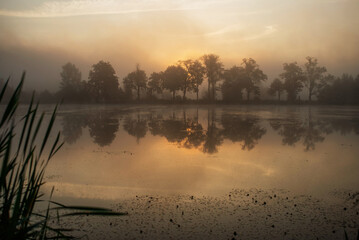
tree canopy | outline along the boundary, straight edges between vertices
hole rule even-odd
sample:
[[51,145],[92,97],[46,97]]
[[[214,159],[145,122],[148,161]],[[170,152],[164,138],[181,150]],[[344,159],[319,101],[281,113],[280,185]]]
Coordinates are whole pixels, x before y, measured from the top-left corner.
[[298,93],[302,90],[303,86],[304,76],[302,69],[297,65],[297,61],[292,63],[285,63],[283,64],[283,68],[284,72],[279,76],[283,79],[284,79],[284,89],[286,90],[287,94],[288,101],[293,102],[297,99],[297,97]]
[[[136,70],[128,74],[124,79],[125,89],[127,89],[127,91],[129,91],[133,89],[136,90],[137,94],[137,100],[141,99],[140,98],[140,93],[141,89],[146,89],[147,77],[145,71],[140,69],[139,65],[137,65],[136,68]],[[131,95],[132,97],[132,92]]]
[[243,81],[244,89],[246,89],[247,95],[247,102],[250,98],[250,94],[253,92],[255,95],[259,95],[259,87],[258,85],[263,81],[267,79],[267,77],[259,67],[259,66],[254,59],[250,58],[244,58],[242,63],[244,72],[244,77]]
[[60,74],[61,78],[59,94],[61,98],[68,102],[71,102],[79,100],[80,96],[81,88],[81,73],[79,69],[72,63],[69,62],[62,66],[62,70]]
[[316,58],[310,57],[308,56],[306,59],[307,61],[304,66],[305,66],[305,73],[304,84],[308,90],[308,99],[311,103],[313,92],[314,94],[317,89],[317,88],[319,81],[323,78],[323,74],[326,72],[326,68],[318,66],[318,61]]
[[89,78],[88,85],[89,83],[91,93],[94,98],[95,102],[100,103],[111,102],[115,101],[118,96],[118,79],[115,74],[115,70],[109,62],[99,61],[98,63],[93,65],[89,73]]
[[208,99],[211,101],[215,101],[216,97],[216,83],[221,80],[223,73],[223,64],[220,60],[219,56],[214,54],[203,55],[202,58],[205,67],[205,71],[208,81]]
[[277,94],[278,98],[278,101],[280,101],[281,94],[284,90],[284,85],[282,81],[278,78],[275,78],[271,84],[268,90],[268,93],[273,96]]
[[173,101],[175,98],[175,92],[183,87],[184,83],[187,79],[188,76],[186,70],[180,66],[173,66],[173,65],[168,67],[165,71],[163,75],[163,87],[173,93]]

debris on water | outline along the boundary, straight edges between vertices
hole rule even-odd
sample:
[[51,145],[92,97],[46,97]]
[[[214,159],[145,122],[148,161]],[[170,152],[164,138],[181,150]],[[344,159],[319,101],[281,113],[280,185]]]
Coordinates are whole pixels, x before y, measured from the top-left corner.
[[[189,200],[195,195],[172,195],[168,196],[158,195],[152,197],[137,195],[131,199],[125,199],[116,204],[116,210],[119,204],[123,210],[132,209],[131,214],[126,216],[103,221],[98,218],[91,216],[85,221],[80,217],[67,225],[78,229],[82,233],[86,231],[92,234],[88,239],[140,239],[145,236],[149,239],[210,239],[224,239],[239,238],[241,232],[249,239],[266,239],[269,233],[274,239],[281,239],[285,234],[292,238],[309,239],[313,238],[313,234],[321,239],[332,239],[336,230],[344,227],[359,226],[358,208],[353,208],[353,212],[348,206],[348,201],[338,202],[333,202],[304,195],[297,196],[285,190],[275,193],[263,190],[234,190],[229,193],[218,196],[199,196],[193,201]],[[276,197],[275,201],[271,201],[269,197]],[[340,195],[347,199],[347,193]],[[297,204],[300,208],[294,209]],[[108,236],[103,236],[104,231]],[[150,204],[149,199],[153,199]]]

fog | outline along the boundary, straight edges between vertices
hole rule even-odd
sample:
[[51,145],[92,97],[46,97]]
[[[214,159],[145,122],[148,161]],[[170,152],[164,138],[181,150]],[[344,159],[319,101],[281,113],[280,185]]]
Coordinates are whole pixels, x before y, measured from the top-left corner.
[[6,78],[11,74],[16,80],[24,69],[27,73],[26,88],[57,90],[59,85],[61,66],[70,61],[78,66],[82,73],[82,77],[86,81],[91,66],[101,60],[109,61],[113,66],[120,81],[139,63],[149,76],[152,71],[160,71],[182,59],[197,58],[205,54],[214,53],[220,56],[226,68],[240,64],[243,58],[254,58],[271,81],[282,72],[283,63],[296,61],[303,65],[306,55],[318,58],[320,64],[327,67],[329,73],[339,76],[343,73],[358,74],[359,50],[357,46],[359,39],[359,31],[357,27],[359,20],[357,13],[359,5],[357,1],[301,1],[291,2],[279,0],[275,1],[245,1],[182,1],[178,2],[158,1],[126,1],[119,3],[112,1],[37,1],[32,4],[16,1],[0,4],[0,78]]

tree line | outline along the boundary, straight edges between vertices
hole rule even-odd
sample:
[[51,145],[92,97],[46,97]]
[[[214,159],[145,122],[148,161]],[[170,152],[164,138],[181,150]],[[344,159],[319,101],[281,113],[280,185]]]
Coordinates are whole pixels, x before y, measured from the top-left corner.
[[[83,80],[81,72],[74,64],[69,62],[62,66],[60,88],[58,92],[52,94],[47,91],[40,93],[39,97],[44,103],[54,99],[63,99],[65,103],[111,103],[169,101],[162,97],[166,91],[171,94],[173,102],[199,101],[212,103],[220,101],[227,103],[242,103],[260,100],[261,92],[261,84],[269,79],[253,58],[244,58],[240,64],[226,70],[219,56],[214,54],[208,54],[196,59],[179,60],[176,64],[168,66],[164,71],[154,72],[149,75],[138,65],[122,79],[122,88],[119,84],[119,80],[113,67],[110,63],[102,60],[92,66],[87,81]],[[305,64],[301,67],[297,62],[283,63],[283,72],[276,78],[272,80],[267,91],[268,95],[276,96],[278,102],[282,102],[284,93],[287,102],[292,103],[301,102],[300,95],[304,91],[308,96],[307,102],[311,103],[315,97],[316,102],[334,104],[359,104],[359,74],[356,78],[347,74],[337,77],[327,73],[327,69],[319,64],[317,58],[307,57]],[[206,80],[208,88],[200,95],[200,87]],[[195,94],[195,99],[187,98],[188,93]]]

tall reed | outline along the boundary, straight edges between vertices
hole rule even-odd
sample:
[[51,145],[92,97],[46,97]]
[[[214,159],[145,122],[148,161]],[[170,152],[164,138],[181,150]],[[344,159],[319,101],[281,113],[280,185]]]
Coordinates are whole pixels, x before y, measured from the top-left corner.
[[[109,209],[78,206],[67,206],[51,201],[48,202],[47,210],[43,212],[36,212],[36,204],[43,200],[44,194],[40,192],[41,187],[44,183],[44,175],[46,167],[51,159],[61,147],[63,144],[60,140],[60,132],[55,134],[56,137],[49,143],[56,116],[57,106],[53,109],[49,122],[44,120],[45,113],[39,113],[39,104],[34,104],[34,95],[31,101],[24,116],[17,121],[16,114],[19,104],[19,100],[25,77],[25,73],[23,73],[20,82],[14,91],[10,99],[4,107],[0,121],[0,162],[1,166],[0,175],[0,238],[4,240],[17,239],[53,239],[74,238],[63,233],[72,229],[64,229],[49,226],[48,221],[53,218],[51,212],[55,211],[68,210],[61,214],[57,214],[56,219],[68,216],[87,214],[106,215],[125,215],[126,213],[113,212]],[[9,77],[0,92],[0,104],[3,104],[3,98],[8,87],[10,79]],[[45,126],[45,131],[43,137],[39,133],[43,126]],[[53,190],[50,195],[52,197]]]

